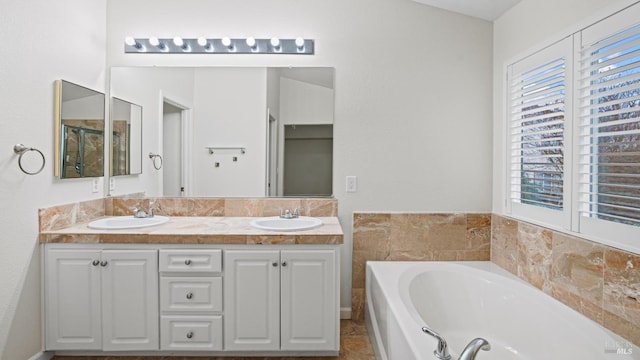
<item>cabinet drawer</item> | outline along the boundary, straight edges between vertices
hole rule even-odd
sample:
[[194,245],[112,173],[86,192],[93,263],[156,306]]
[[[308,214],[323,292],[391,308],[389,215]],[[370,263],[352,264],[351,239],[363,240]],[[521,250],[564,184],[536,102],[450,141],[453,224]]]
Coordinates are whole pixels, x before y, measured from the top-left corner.
[[176,249],[164,250],[159,250],[159,272],[205,272],[218,273],[222,271],[222,251],[219,249],[200,249],[180,250]]
[[222,316],[162,316],[161,321],[161,350],[222,350],[223,346],[222,329]]
[[222,311],[222,277],[161,277],[160,282],[161,311],[173,311],[218,312]]

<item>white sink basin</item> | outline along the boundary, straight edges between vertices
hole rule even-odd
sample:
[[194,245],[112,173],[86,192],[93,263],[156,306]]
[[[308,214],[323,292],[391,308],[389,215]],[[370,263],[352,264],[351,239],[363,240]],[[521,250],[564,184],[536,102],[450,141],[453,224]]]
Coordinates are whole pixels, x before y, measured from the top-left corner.
[[316,218],[310,217],[286,218],[282,218],[278,216],[269,217],[254,219],[250,224],[251,226],[259,229],[277,231],[298,231],[312,229],[322,225],[322,221]]
[[148,227],[163,224],[169,221],[169,217],[156,215],[148,218],[136,218],[132,216],[117,216],[99,219],[88,224],[88,228],[101,229],[126,229]]

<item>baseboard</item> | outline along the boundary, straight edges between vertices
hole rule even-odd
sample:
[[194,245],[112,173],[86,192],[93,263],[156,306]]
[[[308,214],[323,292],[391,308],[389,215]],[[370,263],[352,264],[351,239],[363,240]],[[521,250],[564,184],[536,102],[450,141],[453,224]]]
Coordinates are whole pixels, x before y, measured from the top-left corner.
[[53,356],[53,354],[51,353],[44,352],[40,352],[28,359],[31,360],[50,360]]
[[340,319],[351,319],[352,317],[352,312],[350,307],[342,307],[344,308],[340,308]]

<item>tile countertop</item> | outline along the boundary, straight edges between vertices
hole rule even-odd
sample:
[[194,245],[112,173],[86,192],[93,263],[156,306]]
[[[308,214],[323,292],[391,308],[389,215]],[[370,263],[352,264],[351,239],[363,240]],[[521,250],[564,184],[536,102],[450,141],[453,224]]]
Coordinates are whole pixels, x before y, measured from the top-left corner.
[[159,225],[140,228],[111,230],[93,229],[88,227],[86,223],[77,224],[58,230],[40,231],[40,243],[131,243],[154,244],[310,244],[343,244],[343,232],[337,217],[318,217],[323,223],[320,227],[302,231],[274,231],[257,229],[250,226],[250,221],[256,217],[171,217],[167,223]]

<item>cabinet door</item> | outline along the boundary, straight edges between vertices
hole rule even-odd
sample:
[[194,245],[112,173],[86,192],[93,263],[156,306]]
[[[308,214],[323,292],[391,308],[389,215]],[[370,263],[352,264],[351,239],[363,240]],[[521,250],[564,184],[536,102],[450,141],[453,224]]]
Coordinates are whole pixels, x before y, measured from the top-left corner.
[[281,350],[338,350],[339,321],[339,312],[337,306],[336,251],[331,250],[282,250],[281,255]]
[[224,312],[224,337],[225,350],[280,350],[279,332],[280,322],[280,304],[279,300],[280,286],[279,282],[280,276],[279,251],[269,251],[229,250],[224,252],[225,279],[223,280]]
[[45,257],[46,266],[45,277],[45,302],[46,350],[81,349],[102,349],[101,334],[100,268],[98,264],[100,260],[100,252],[89,250],[47,250]]
[[102,263],[103,321],[103,350],[155,350],[159,348],[158,271],[157,250],[114,250],[102,252]]

